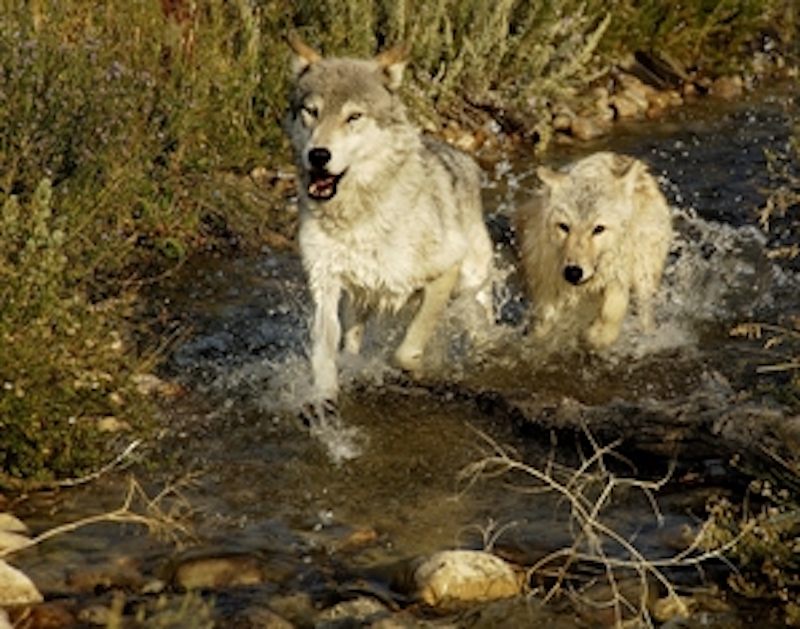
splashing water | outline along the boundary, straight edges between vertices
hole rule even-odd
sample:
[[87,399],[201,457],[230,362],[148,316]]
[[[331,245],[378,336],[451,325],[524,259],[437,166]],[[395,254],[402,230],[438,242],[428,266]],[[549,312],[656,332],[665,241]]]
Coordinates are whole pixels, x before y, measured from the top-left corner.
[[[725,339],[730,326],[745,319],[774,315],[797,292],[797,278],[764,256],[765,237],[746,216],[757,208],[755,173],[763,161],[762,147],[782,139],[761,131],[766,114],[756,117],[733,110],[730,114],[715,113],[710,133],[734,137],[735,159],[746,160],[725,170],[716,152],[721,143],[704,143],[700,124],[663,125],[665,137],[646,140],[634,130],[630,143],[616,135],[614,145],[585,146],[582,150],[618,150],[649,162],[671,204],[675,236],[656,303],[657,328],[650,336],[640,333],[633,303],[619,340],[610,350],[590,355],[578,342],[577,323],[546,339],[538,340],[528,333],[528,303],[515,262],[513,232],[500,224],[510,223],[518,204],[533,193],[536,185],[532,161],[504,159],[484,174],[484,194],[497,247],[494,286],[497,323],[490,326],[475,310],[469,298],[455,299],[426,350],[424,384],[495,383],[508,380],[534,390],[549,386],[535,375],[548,370],[568,381],[578,365],[584,382],[616,368],[629,368],[632,362],[680,351],[682,356],[705,351]],[[199,389],[257,407],[259,413],[277,416],[296,415],[311,393],[311,375],[306,353],[311,305],[298,259],[290,255],[266,255],[257,261],[246,260],[205,275],[212,284],[210,300],[223,305],[209,314],[210,328],[181,347],[172,359],[180,374],[195,374]],[[391,365],[391,354],[399,343],[414,307],[412,303],[396,316],[379,316],[368,325],[361,356],[342,356],[339,363],[341,387],[345,398],[355,389],[376,389],[408,380]],[[342,461],[360,454],[367,445],[346,414],[313,428],[312,433],[324,444],[332,460]],[[236,298],[228,300],[219,288],[238,285]],[[578,159],[581,155],[573,151],[558,160]],[[721,193],[730,189],[731,199]],[[737,205],[738,215],[728,206]]]

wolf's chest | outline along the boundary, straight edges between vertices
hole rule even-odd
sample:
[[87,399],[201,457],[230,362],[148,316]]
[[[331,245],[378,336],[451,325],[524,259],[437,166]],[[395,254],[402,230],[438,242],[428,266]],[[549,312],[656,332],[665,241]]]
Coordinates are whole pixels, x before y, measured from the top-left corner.
[[395,309],[400,307],[412,293],[423,285],[426,277],[426,257],[423,252],[400,234],[382,231],[356,231],[339,234],[334,237],[311,226],[301,231],[301,246],[306,267],[311,278],[329,279],[340,283],[345,290],[362,300],[383,308]]

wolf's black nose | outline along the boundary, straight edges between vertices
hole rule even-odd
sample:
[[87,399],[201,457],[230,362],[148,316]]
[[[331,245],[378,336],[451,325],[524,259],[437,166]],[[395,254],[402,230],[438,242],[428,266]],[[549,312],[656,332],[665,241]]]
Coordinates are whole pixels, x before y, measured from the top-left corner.
[[308,160],[310,165],[315,168],[321,169],[325,167],[331,158],[331,154],[329,150],[324,148],[312,148],[308,154]]
[[563,274],[566,281],[570,282],[571,284],[576,285],[582,280],[583,274],[581,267],[577,266],[567,266],[564,270]]

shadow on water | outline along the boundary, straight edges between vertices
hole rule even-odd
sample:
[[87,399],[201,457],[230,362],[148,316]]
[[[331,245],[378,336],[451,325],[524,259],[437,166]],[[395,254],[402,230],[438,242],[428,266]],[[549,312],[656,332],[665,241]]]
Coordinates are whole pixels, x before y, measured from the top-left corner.
[[[151,486],[190,472],[197,474],[188,494],[201,545],[223,552],[256,553],[280,564],[273,581],[288,589],[325,589],[331,578],[345,580],[368,568],[445,548],[484,546],[502,527],[508,527],[497,546],[528,566],[546,553],[570,544],[565,508],[552,496],[514,491],[500,478],[466,486],[458,472],[491,450],[483,435],[509,448],[530,465],[544,465],[554,454],[567,465],[579,462],[580,438],[554,446],[546,435],[486,409],[480,394],[489,391],[556,401],[567,397],[598,406],[618,398],[668,400],[696,389],[704,372],[719,371],[737,385],[747,384],[750,346],[728,337],[729,326],[749,317],[773,317],[797,309],[797,277],[764,257],[765,237],[753,226],[768,183],[764,152],[787,150],[792,97],[780,91],[740,103],[705,102],[683,108],[662,120],[626,124],[601,143],[559,148],[552,157],[557,165],[599,149],[628,153],[645,160],[660,179],[672,207],[677,234],[657,307],[659,332],[644,339],[629,321],[618,349],[601,356],[535,344],[525,333],[525,301],[509,257],[509,241],[498,245],[504,281],[497,295],[503,318],[486,352],[477,357],[459,333],[457,311],[433,344],[430,382],[408,383],[386,363],[401,326],[380,320],[368,337],[363,358],[341,366],[346,387],[341,410],[361,455],[341,463],[331,456],[331,446],[309,437],[295,413],[308,388],[309,372],[305,355],[310,308],[301,267],[296,256],[269,252],[251,259],[200,259],[189,264],[157,295],[164,310],[184,315],[193,332],[169,359],[169,375],[183,383],[190,393],[165,405],[166,437],[155,447],[159,457],[141,472]],[[610,517],[620,531],[637,531],[642,550],[654,557],[672,553],[683,525],[694,524],[709,492],[730,480],[722,477],[709,474],[709,487],[688,487],[676,481],[659,499],[667,519],[660,528],[646,499],[626,498]],[[502,233],[518,203],[536,187],[534,161],[523,157],[496,163],[486,171],[485,200],[493,222]],[[70,545],[92,536],[67,538],[28,561],[32,575],[46,575],[45,558],[59,551],[87,565],[114,551],[139,555],[155,573],[165,562],[164,549],[137,536],[102,531],[113,537],[80,555]],[[97,509],[123,494],[118,481],[109,479],[73,493],[58,506],[63,517]],[[362,547],[342,553],[344,576],[330,577],[337,550],[357,531],[368,532]],[[667,472],[666,459],[646,472],[656,477]]]

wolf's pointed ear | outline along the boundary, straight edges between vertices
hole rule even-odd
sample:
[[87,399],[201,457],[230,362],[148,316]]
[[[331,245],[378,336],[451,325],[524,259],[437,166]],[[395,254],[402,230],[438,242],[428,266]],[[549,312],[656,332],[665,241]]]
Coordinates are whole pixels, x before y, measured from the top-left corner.
[[296,32],[292,31],[287,34],[287,42],[294,52],[295,56],[293,64],[293,71],[295,76],[299,75],[308,67],[322,60],[322,55],[301,40],[299,36]]
[[536,173],[539,179],[547,186],[551,188],[555,188],[568,177],[566,174],[554,170],[545,166],[540,166],[536,168]]
[[627,156],[617,156],[615,162],[612,168],[615,175],[622,184],[625,194],[629,196],[633,194],[638,183],[641,175],[645,173],[647,168],[645,164],[637,160]]
[[387,78],[387,86],[389,90],[394,91],[398,89],[402,83],[404,70],[408,62],[408,58],[411,48],[407,41],[394,46],[390,49],[379,54],[375,59],[376,62],[384,72]]

